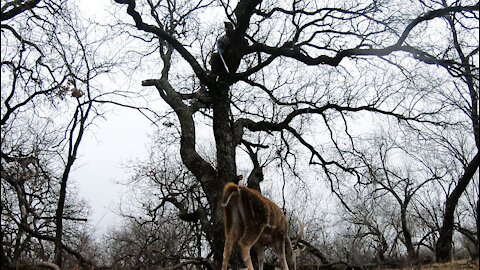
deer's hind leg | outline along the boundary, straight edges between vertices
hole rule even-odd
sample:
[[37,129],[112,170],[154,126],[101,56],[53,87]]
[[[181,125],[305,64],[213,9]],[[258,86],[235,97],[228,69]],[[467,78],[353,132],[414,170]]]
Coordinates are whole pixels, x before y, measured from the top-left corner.
[[263,245],[258,242],[254,245],[254,250],[255,250],[257,255],[258,263],[259,270],[263,270],[265,258],[264,249],[264,245]]
[[261,226],[261,228],[249,226],[245,226],[245,230],[242,236],[239,241],[239,244],[243,261],[248,270],[254,270],[252,262],[250,255],[250,251],[252,247],[256,244],[263,231],[263,226]]
[[288,265],[286,260],[285,249],[285,236],[283,235],[275,239],[273,245],[274,250],[281,264],[281,269],[284,270],[289,270]]
[[222,265],[222,270],[228,270],[229,261],[232,251],[234,245],[239,238],[242,230],[241,219],[239,211],[235,204],[230,204],[225,207],[224,214],[224,224],[225,242]]

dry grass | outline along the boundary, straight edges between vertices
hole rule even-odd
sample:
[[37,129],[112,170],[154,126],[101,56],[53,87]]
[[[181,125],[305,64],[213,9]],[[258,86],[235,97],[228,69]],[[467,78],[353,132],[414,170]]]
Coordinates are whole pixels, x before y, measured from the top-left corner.
[[447,270],[468,269],[479,269],[479,261],[465,260],[457,260],[459,261],[455,261],[448,263],[435,263],[426,265],[418,266],[406,267],[402,269],[406,270]]

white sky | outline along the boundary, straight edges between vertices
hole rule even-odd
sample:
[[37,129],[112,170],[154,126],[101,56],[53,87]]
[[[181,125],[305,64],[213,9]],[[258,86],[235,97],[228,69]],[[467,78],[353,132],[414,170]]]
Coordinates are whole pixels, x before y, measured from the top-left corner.
[[[94,123],[85,134],[80,147],[80,154],[76,161],[74,170],[70,176],[73,181],[69,184],[77,188],[80,198],[87,200],[91,210],[88,223],[93,226],[98,235],[102,234],[119,220],[118,207],[121,197],[125,192],[125,187],[116,183],[125,181],[129,176],[124,166],[129,160],[142,159],[146,156],[147,150],[146,146],[149,141],[148,134],[152,129],[150,123],[138,112],[120,107],[108,107],[111,108],[105,115],[105,119],[97,118]],[[83,15],[97,21],[110,21],[105,18],[112,16],[107,11],[121,8],[111,0],[79,0],[78,5]],[[111,84],[115,82],[107,81],[100,83],[107,87],[106,91],[112,91],[123,87]],[[130,83],[140,88],[140,81]]]
[[97,119],[97,126],[85,134],[80,151],[80,155],[76,162],[76,168],[72,174],[72,178],[79,190],[80,197],[86,199],[91,207],[91,214],[88,222],[97,229],[97,233],[103,233],[109,226],[114,224],[118,217],[114,212],[118,212],[118,206],[121,196],[125,191],[125,187],[116,183],[128,179],[128,175],[124,165],[130,160],[142,159],[146,156],[147,150],[146,146],[149,141],[148,134],[152,129],[149,122],[137,112],[118,107],[113,112],[108,114],[106,120]]

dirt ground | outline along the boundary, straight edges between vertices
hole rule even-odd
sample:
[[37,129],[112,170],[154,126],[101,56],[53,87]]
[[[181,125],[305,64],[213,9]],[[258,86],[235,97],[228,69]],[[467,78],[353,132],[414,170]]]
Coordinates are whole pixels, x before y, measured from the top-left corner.
[[440,264],[436,263],[427,265],[402,268],[405,270],[446,270],[467,269],[479,269],[479,261],[465,260],[461,260],[457,261],[454,261],[450,263],[444,264]]

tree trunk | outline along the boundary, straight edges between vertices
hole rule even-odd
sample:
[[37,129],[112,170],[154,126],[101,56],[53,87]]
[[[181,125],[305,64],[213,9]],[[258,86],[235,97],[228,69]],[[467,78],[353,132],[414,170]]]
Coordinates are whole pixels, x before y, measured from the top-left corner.
[[78,151],[85,131],[86,125],[85,125],[93,105],[91,101],[87,104],[85,109],[82,109],[81,105],[78,106],[73,117],[73,124],[69,132],[68,144],[68,154],[67,159],[61,180],[59,199],[57,205],[55,220],[56,227],[55,236],[55,264],[61,268],[62,268],[63,256],[62,237],[63,239],[63,215],[65,205],[68,179],[72,168],[77,156]]
[[452,258],[452,243],[454,224],[454,215],[457,204],[460,197],[462,195],[479,166],[480,158],[479,152],[471,161],[466,168],[463,176],[459,180],[457,185],[452,192],[447,198],[445,206],[445,211],[443,219],[443,223],[440,231],[439,238],[436,244],[436,258],[438,262],[449,262]]
[[404,243],[406,247],[409,261],[412,263],[416,261],[417,259],[417,255],[414,248],[410,231],[408,227],[407,217],[406,213],[407,215],[406,205],[402,205],[401,208],[401,218],[402,230],[405,243]]
[[230,103],[229,86],[225,83],[219,82],[217,87],[211,90],[212,97],[213,117],[213,130],[216,144],[217,172],[217,178],[225,183],[228,181],[235,181],[237,177],[236,172],[236,162],[234,137],[230,109]]
[[480,253],[480,199],[477,199],[476,210],[476,224],[477,232],[476,236],[477,238],[475,254],[474,253],[473,259],[479,259]]
[[[234,137],[230,108],[230,102],[229,85],[222,82],[220,77],[220,81],[215,88],[210,89],[212,98],[213,118],[213,131],[216,144],[217,174],[216,181],[220,182],[222,187],[227,181],[237,181],[236,161]],[[223,259],[224,236],[223,227],[223,209],[221,205],[222,190],[219,190],[216,197],[216,203],[212,207],[212,220],[214,240],[213,251],[216,265],[220,266]],[[236,266],[242,265],[239,256],[232,254],[231,262]]]
[[[55,218],[55,223],[56,227],[55,234],[55,264],[61,268],[63,260],[63,249],[62,245],[63,231],[63,219],[65,203],[66,199],[67,185],[70,172],[76,157],[78,148],[83,134],[83,123],[81,129],[73,147],[69,151],[69,155],[67,159],[67,163],[64,170],[61,180],[61,182]],[[71,145],[73,142],[73,137],[70,138]],[[73,131],[75,125],[72,130]],[[72,131],[71,137],[73,133]]]
[[62,242],[63,232],[63,214],[66,197],[67,178],[62,177],[62,181],[60,189],[59,199],[57,205],[55,220],[56,227],[55,234],[55,262],[58,266],[62,266],[63,256]]

